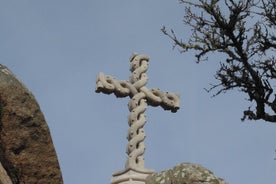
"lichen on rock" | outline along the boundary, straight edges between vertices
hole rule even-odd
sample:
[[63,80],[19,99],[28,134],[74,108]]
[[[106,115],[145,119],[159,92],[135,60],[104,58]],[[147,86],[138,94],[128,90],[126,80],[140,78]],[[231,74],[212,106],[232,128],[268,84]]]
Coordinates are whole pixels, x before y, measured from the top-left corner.
[[146,184],[226,184],[226,183],[223,179],[219,178],[216,177],[212,172],[201,166],[197,164],[187,163],[181,163],[172,169],[164,171],[150,175],[147,179]]

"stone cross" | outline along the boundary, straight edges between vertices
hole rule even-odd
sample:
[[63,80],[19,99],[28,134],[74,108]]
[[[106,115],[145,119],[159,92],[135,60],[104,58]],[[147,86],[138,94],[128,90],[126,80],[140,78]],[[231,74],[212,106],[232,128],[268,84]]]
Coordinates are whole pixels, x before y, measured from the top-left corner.
[[127,137],[128,141],[126,152],[128,156],[126,161],[125,170],[114,174],[111,183],[114,184],[145,184],[145,178],[154,172],[151,170],[145,169],[144,164],[144,159],[143,155],[145,150],[144,140],[146,136],[143,128],[146,122],[146,118],[144,114],[146,110],[147,105],[156,106],[161,106],[165,110],[172,110],[170,111],[175,112],[180,108],[179,95],[167,92],[163,92],[159,89],[148,89],[145,85],[147,84],[148,78],[145,72],[147,71],[149,59],[146,55],[133,54],[130,60],[131,64],[130,68],[131,76],[129,81],[119,80],[100,72],[97,78],[96,87],[96,92],[108,94],[114,93],[116,97],[124,97],[128,96],[131,98],[128,105],[130,113],[128,119],[129,129]]

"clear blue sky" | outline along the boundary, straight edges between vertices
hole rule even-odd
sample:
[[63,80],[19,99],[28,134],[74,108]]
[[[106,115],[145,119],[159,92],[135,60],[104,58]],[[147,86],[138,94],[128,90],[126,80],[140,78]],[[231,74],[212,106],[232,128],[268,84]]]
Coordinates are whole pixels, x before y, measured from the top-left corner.
[[159,171],[171,168],[180,162],[191,162],[200,164],[214,172],[218,176],[223,178],[231,184],[274,184],[276,180],[275,172],[276,168],[275,154],[276,142],[276,125],[262,122],[249,121],[241,122],[242,112],[248,105],[243,96],[234,91],[213,99],[210,94],[206,93],[203,88],[208,88],[210,82],[215,82],[213,76],[220,58],[214,56],[208,63],[196,64],[192,53],[180,54],[177,49],[173,50],[171,41],[161,33],[160,29],[165,25],[169,28],[173,28],[184,37],[189,35],[189,29],[182,24],[184,6],[179,4],[177,0],[169,1],[124,0],[126,1],[85,0],[1,0],[0,5],[0,63],[6,65],[23,81],[36,97],[47,120],[59,159],[65,184],[110,183],[112,173],[123,169],[126,157],[125,153],[128,111],[127,106],[128,98],[122,99],[116,99],[114,95],[98,94],[94,93],[96,76],[101,71],[117,78],[127,80],[130,74],[129,69],[129,58],[133,52],[150,55],[150,60],[148,73],[149,79],[148,88],[159,88],[166,91],[178,92],[181,96],[181,109],[175,114],[156,108],[149,107],[146,113],[148,119],[145,129],[147,135],[146,144],[147,148],[145,156],[147,168]]

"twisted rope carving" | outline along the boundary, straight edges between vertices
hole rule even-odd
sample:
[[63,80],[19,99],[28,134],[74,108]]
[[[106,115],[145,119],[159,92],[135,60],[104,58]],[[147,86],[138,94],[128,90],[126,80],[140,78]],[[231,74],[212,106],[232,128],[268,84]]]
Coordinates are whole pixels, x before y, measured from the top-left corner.
[[131,99],[128,105],[130,113],[128,122],[130,127],[128,134],[128,142],[127,149],[128,159],[126,164],[126,168],[140,169],[144,169],[144,160],[143,155],[145,151],[144,140],[146,136],[143,128],[146,122],[146,119],[144,113],[146,109],[147,105],[145,97],[145,93],[138,90],[147,84],[148,78],[145,72],[147,71],[148,67],[148,60],[149,60],[147,56],[139,55],[134,55],[131,60],[131,65],[130,69],[131,73],[130,82],[138,91]]
[[128,138],[127,136],[128,142],[127,149],[128,159],[126,164],[126,168],[141,169],[139,170],[144,169],[144,160],[143,155],[145,151],[145,147],[144,142],[143,142],[146,136],[142,126],[144,126],[146,122],[146,118],[144,113],[146,109],[147,104],[146,102],[144,93],[137,93],[137,94],[133,96],[129,103],[129,107],[130,113],[128,121],[130,127],[128,133]]
[[[139,79],[138,74],[142,72],[143,71],[139,69],[132,75],[130,80],[132,83],[122,80],[118,80],[113,77],[104,74],[104,73],[100,72],[97,78],[96,87],[96,92],[98,93],[102,92],[106,94],[109,94],[114,93],[116,97],[124,97],[128,96],[132,97],[139,92],[141,92],[145,93],[145,98],[147,99],[147,103],[150,105],[155,106],[159,106],[159,105],[165,110],[172,110],[170,111],[175,112],[179,109],[180,105],[179,98],[180,98],[178,94],[168,92],[164,92],[159,89],[148,89],[148,88],[144,86],[147,82],[148,79],[146,74],[142,73],[141,78],[141,80],[137,80]],[[146,71],[144,68],[144,72]],[[143,67],[145,66],[144,64]]]
[[133,85],[126,81],[121,81],[117,80],[113,77],[103,74],[105,73],[100,72],[97,77],[96,84],[96,92],[98,93],[102,92],[106,94],[109,94],[114,93],[116,97],[121,97],[132,96],[138,92],[136,88]]
[[148,89],[145,85],[147,84],[148,78],[146,72],[148,68],[148,63],[149,59],[147,56],[143,55],[134,54],[130,60],[131,64],[130,66],[131,76],[129,81],[121,81],[109,76],[102,73],[99,73],[96,84],[96,93],[102,92],[106,94],[114,93],[118,97],[122,97],[129,96],[131,97],[130,101],[128,105],[130,113],[128,120],[129,128],[127,139],[128,139],[128,143],[126,152],[128,156],[126,164],[126,169],[131,169],[145,171],[144,166],[144,160],[143,156],[145,149],[144,140],[146,136],[143,128],[146,122],[146,118],[144,113],[148,104],[154,106],[160,106],[166,110],[172,110],[170,111],[175,112],[180,108],[179,97],[177,94],[167,92],[163,92],[159,89]]

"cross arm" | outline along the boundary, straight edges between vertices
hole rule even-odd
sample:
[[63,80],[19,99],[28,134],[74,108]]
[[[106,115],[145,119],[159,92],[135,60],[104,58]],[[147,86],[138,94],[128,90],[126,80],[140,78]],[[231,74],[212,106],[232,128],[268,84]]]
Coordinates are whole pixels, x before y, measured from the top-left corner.
[[143,87],[139,89],[142,92],[146,95],[147,103],[152,106],[159,106],[159,105],[165,110],[170,110],[175,113],[180,107],[180,97],[178,94],[169,92],[164,92],[157,88],[158,89],[148,89],[147,87]]
[[101,92],[105,94],[109,94],[114,93],[116,97],[121,97],[132,96],[137,93],[137,89],[131,84],[128,81],[118,80],[111,76],[107,75],[103,74],[105,73],[100,72],[97,77],[96,84],[96,92],[99,93]]
[[113,77],[100,72],[97,77],[96,86],[96,92],[99,93],[101,92],[105,94],[109,94],[113,93],[117,97],[124,97],[128,96],[132,97],[139,92],[143,92],[145,95],[146,100],[147,98],[147,103],[152,106],[159,106],[159,105],[165,110],[171,110],[171,112],[177,112],[177,111],[180,107],[180,99],[179,95],[174,93],[168,92],[164,92],[159,89],[148,89],[148,88],[144,86],[137,90],[135,86],[136,85],[134,85],[127,81],[122,80],[118,80]]

